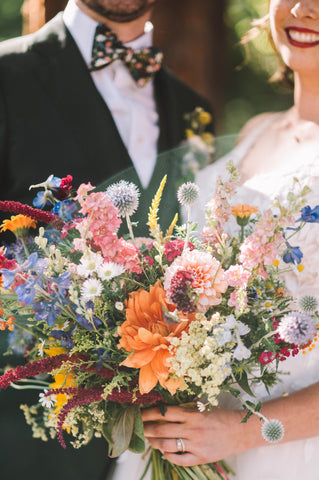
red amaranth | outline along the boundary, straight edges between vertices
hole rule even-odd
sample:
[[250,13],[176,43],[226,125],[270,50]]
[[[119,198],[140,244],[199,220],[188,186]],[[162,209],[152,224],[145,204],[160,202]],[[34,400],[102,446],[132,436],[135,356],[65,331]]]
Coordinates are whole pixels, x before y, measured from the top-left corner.
[[0,390],[9,387],[13,383],[25,378],[33,377],[41,373],[48,373],[60,367],[62,363],[70,360],[70,358],[67,354],[55,355],[57,356],[48,357],[28,363],[24,366],[19,366],[14,369],[8,370],[5,374],[0,377]]
[[29,217],[40,222],[48,224],[53,224],[57,228],[61,228],[64,224],[61,218],[49,212],[43,211],[40,209],[34,208],[22,203],[13,201],[0,201],[0,211],[7,211],[14,214],[21,214]]
[[[45,397],[61,394],[72,395],[72,396],[62,408],[57,419],[57,437],[60,444],[65,450],[66,446],[63,436],[63,426],[67,416],[71,410],[79,406],[95,403],[101,401],[104,387],[84,389],[86,388],[67,387],[65,388],[61,388],[53,389],[45,393]],[[107,400],[119,403],[126,403],[139,405],[146,404],[153,404],[163,400],[160,394],[156,392],[152,392],[143,395],[138,392],[134,393],[127,391],[116,391],[107,396]]]
[[76,395],[70,399],[68,401],[62,408],[58,416],[57,423],[57,437],[59,442],[64,449],[67,448],[63,438],[63,428],[64,422],[69,412],[74,408],[78,406],[99,402],[102,398],[103,388],[92,388],[90,389],[82,389],[78,395]]

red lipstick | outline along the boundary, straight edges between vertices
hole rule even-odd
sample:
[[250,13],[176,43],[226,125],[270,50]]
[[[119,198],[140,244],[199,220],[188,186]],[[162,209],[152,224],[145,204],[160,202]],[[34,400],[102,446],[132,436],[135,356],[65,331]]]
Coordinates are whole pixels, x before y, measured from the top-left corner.
[[[294,46],[300,48],[310,48],[319,45],[319,32],[311,29],[300,27],[289,27],[285,29],[289,43]],[[316,35],[318,39],[314,39],[313,41],[310,40],[306,41],[306,39],[303,40],[301,35],[297,38],[294,36],[294,32],[300,34],[312,35]]]

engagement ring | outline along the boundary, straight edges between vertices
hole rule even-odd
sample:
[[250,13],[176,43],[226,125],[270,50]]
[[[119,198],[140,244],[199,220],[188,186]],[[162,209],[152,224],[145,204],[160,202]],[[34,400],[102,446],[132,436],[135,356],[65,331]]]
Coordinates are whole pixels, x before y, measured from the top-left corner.
[[185,446],[183,440],[181,438],[177,438],[176,441],[177,451],[180,453],[184,453],[185,451]]

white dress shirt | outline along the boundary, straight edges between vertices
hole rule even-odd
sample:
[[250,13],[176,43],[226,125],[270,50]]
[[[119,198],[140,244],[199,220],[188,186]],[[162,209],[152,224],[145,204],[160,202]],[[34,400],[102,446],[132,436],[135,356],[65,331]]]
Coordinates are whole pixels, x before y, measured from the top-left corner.
[[[157,145],[159,134],[158,115],[155,101],[153,80],[149,81],[144,87],[138,87],[125,65],[119,59],[101,70],[91,72],[92,80],[111,112],[118,130],[131,158],[136,171],[144,188],[148,186],[156,163]],[[87,65],[90,65],[93,40],[97,22],[80,10],[73,0],[69,0],[63,14],[63,21],[74,39]],[[145,33],[140,37],[125,45],[134,49],[152,46],[152,30]]]

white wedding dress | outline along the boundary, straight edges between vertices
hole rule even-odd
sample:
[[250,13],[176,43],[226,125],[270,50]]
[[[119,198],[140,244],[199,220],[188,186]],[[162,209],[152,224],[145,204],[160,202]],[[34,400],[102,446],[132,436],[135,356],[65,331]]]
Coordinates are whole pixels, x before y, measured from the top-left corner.
[[[258,448],[225,459],[236,472],[236,477],[229,477],[236,480],[319,480],[319,437]],[[277,197],[284,203],[288,193],[292,189],[294,176],[298,178],[302,186],[307,185],[313,190],[308,196],[309,204],[312,208],[319,204],[319,155],[312,150],[302,158],[292,158],[289,164],[282,167],[278,165],[276,170],[256,175],[243,183],[238,190],[233,202],[248,203],[261,209],[268,208],[272,200]],[[293,245],[298,245],[304,254],[303,263],[305,268],[303,272],[290,272],[285,279],[291,294],[297,297],[305,294],[314,295],[319,299],[319,224],[308,224],[300,233],[293,238]],[[200,188],[200,199],[192,210],[192,218],[203,227],[204,221],[203,214],[205,206],[214,192],[214,187],[218,176],[226,177],[226,164],[230,159],[237,167],[258,138],[274,118],[271,116],[248,136],[231,152],[213,164],[200,171],[197,175],[196,182]],[[255,388],[255,394],[260,400],[265,401],[297,390],[319,381],[319,345],[306,355],[300,354],[281,363],[281,370],[291,374],[283,375],[282,382],[273,388],[270,397],[263,387]],[[146,463],[141,455],[125,452],[117,461],[113,473],[109,475],[107,480],[138,480],[142,474]],[[144,480],[151,480],[150,470]]]

